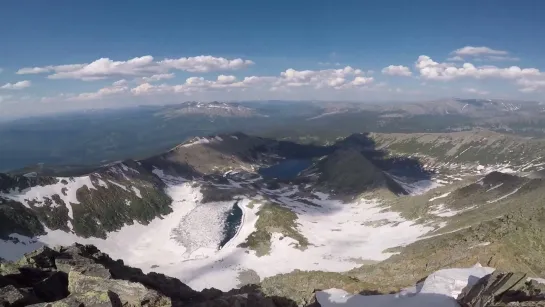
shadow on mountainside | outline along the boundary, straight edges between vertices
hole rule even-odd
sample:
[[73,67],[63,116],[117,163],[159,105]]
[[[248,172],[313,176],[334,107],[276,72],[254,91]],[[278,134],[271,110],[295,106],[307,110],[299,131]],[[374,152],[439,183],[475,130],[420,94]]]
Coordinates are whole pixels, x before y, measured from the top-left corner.
[[384,149],[378,149],[375,140],[369,136],[369,133],[360,133],[356,134],[353,134],[342,140],[332,145],[337,148],[351,148],[359,150],[363,156],[364,156],[381,170],[397,176],[403,177],[411,181],[426,180],[430,179],[434,173],[430,170],[426,170],[422,164],[418,159],[411,157],[397,156],[390,152]]

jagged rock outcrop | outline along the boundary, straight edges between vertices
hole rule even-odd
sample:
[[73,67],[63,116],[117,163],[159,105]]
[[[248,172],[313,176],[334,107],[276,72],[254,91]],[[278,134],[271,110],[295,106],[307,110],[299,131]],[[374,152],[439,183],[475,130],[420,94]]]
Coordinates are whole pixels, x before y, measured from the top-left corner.
[[519,273],[495,271],[491,274],[485,276],[472,286],[464,289],[458,298],[458,301],[462,307],[489,307],[512,306],[545,306],[545,285],[539,283],[533,280],[528,281],[527,274],[523,273]]
[[125,266],[122,260],[114,260],[91,245],[76,244],[66,247],[51,248],[43,247],[26,255],[17,262],[1,262],[0,267],[0,306],[7,307],[34,306],[32,307],[111,306],[146,306],[151,307],[174,306],[194,306],[207,307],[240,306],[287,307],[296,306],[296,303],[286,298],[265,296],[255,287],[246,287],[225,293],[216,289],[206,289],[200,292],[194,290],[176,279],[157,273],[144,274],[140,269]]

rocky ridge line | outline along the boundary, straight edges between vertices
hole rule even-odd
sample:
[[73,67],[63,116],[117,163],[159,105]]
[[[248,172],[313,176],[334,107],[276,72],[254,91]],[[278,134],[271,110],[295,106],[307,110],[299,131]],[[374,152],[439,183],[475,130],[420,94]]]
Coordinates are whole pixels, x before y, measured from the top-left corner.
[[16,262],[0,262],[0,307],[32,306],[37,307],[130,306],[147,306],[151,307],[170,306],[197,306],[201,307],[240,306],[287,307],[297,306],[295,302],[285,298],[264,295],[254,286],[249,286],[227,292],[223,292],[217,289],[206,289],[200,292],[194,290],[177,279],[153,272],[145,274],[139,269],[125,266],[122,260],[113,260],[106,254],[101,252],[93,245],[76,244],[66,247],[57,247],[53,249],[44,247],[26,255]]

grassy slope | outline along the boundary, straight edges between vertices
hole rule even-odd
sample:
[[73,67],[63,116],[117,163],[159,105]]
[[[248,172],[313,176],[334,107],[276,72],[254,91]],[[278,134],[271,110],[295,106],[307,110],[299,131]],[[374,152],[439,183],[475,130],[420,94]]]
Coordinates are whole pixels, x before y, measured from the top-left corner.
[[541,162],[545,152],[545,140],[539,139],[532,139],[516,136],[501,134],[489,131],[467,131],[465,132],[443,133],[422,133],[406,134],[396,133],[388,134],[374,133],[370,135],[376,142],[379,147],[395,153],[406,155],[420,155],[428,157],[440,162],[462,163],[471,162],[484,165],[505,163],[513,161],[520,165],[535,159],[535,163]]

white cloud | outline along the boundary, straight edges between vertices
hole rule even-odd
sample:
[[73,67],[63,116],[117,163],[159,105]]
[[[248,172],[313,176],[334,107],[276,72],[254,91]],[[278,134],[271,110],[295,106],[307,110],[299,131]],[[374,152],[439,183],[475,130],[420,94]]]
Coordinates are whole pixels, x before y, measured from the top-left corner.
[[275,91],[309,87],[317,89],[332,88],[337,90],[358,87],[367,86],[375,80],[371,77],[364,77],[361,69],[356,69],[349,66],[341,69],[309,70],[298,71],[292,68],[280,73],[280,76],[249,76],[240,81],[235,76],[229,75],[219,75],[216,80],[208,80],[202,77],[191,77],[186,79],[185,83],[177,85],[153,85],[149,83],[144,83],[130,90],[132,94],[138,95],[154,93],[164,93],[168,92],[177,93],[189,93],[238,89],[242,90],[249,89],[262,89]]
[[206,72],[228,70],[236,70],[244,68],[254,64],[254,62],[250,60],[244,60],[239,58],[231,60],[225,58],[201,55],[201,56],[173,59],[166,59],[157,63],[161,66],[191,72],[198,72],[202,73]]
[[367,85],[373,82],[374,82],[374,78],[370,77],[366,77],[358,76],[354,78],[354,79],[351,83],[351,85],[358,86]]
[[464,61],[464,59],[460,56],[454,56],[446,59],[448,60],[446,61]]
[[349,66],[347,66],[341,69],[311,70],[299,71],[291,68],[281,73],[279,78],[276,81],[274,85],[275,89],[279,89],[283,87],[303,87],[308,86],[316,88],[325,88],[330,87],[338,89],[342,88],[343,86],[354,85],[363,85],[372,82],[373,78],[365,78],[365,83],[362,78],[354,83],[355,78],[351,81],[349,80],[363,74],[362,69],[355,69]]
[[106,97],[118,94],[127,93],[129,89],[126,82],[121,82],[126,80],[124,80],[120,80],[115,82],[110,86],[102,88],[95,92],[91,92],[81,93],[73,97],[67,98],[70,100],[82,101],[89,100],[93,100],[102,99]]
[[389,66],[382,69],[382,73],[387,75],[406,76],[410,76],[413,74],[412,73],[408,67],[401,65],[389,65]]
[[179,70],[202,73],[214,71],[233,70],[241,69],[254,64],[252,60],[234,59],[228,59],[220,57],[206,56],[187,57],[176,59],[167,59],[160,61],[155,61],[151,55],[133,58],[126,61],[114,61],[108,58],[101,58],[90,63],[62,65],[56,66],[52,65],[41,67],[30,67],[19,69],[16,74],[30,74],[53,73],[47,77],[50,79],[75,79],[87,81],[99,80],[108,78],[123,77],[130,77],[152,75],[150,78],[161,78],[157,80],[147,80],[150,81],[156,81],[167,78],[172,74],[167,73],[171,70]]
[[0,67],[0,73],[4,72],[3,71],[3,68]]
[[7,83],[0,87],[1,89],[18,90],[19,90],[30,87],[31,85],[31,81],[27,80],[23,80],[25,81],[21,81],[14,83]]
[[142,80],[147,83],[148,82],[154,82],[166,79],[171,79],[175,77],[175,74],[173,73],[169,73],[167,74],[156,74],[149,77],[143,77]]
[[217,78],[217,82],[221,84],[225,84],[234,83],[236,81],[236,77],[231,75],[227,76],[228,75],[219,75]]
[[510,79],[516,79],[526,77],[537,77],[543,75],[537,68],[521,68],[517,66],[513,66],[505,68],[499,68],[495,66],[481,66],[477,67],[470,63],[464,63],[461,67],[451,63],[440,63],[433,61],[429,56],[421,55],[418,59],[415,65],[418,70],[422,78],[436,80],[450,80],[463,77],[484,78],[492,77]]
[[464,88],[463,91],[469,93],[481,95],[488,95],[489,93],[488,91],[480,90],[473,88]]
[[113,83],[114,86],[123,86],[128,84],[128,81],[124,79],[120,79],[122,80],[119,80]]
[[456,50],[451,53],[458,56],[469,56],[490,55],[507,55],[508,53],[507,51],[491,49],[492,48],[481,46],[482,47],[466,46],[464,47]]
[[525,78],[517,80],[517,84],[522,87],[519,91],[526,93],[541,91],[545,90],[545,79],[532,79]]
[[131,89],[131,93],[138,95],[145,94],[151,92],[154,88],[154,86],[149,83],[143,83],[134,88]]
[[53,72],[66,72],[79,69],[83,67],[88,64],[70,64],[66,65],[62,65],[54,66],[51,65],[43,67],[38,67],[24,68],[20,69],[15,73],[18,74],[37,74]]

